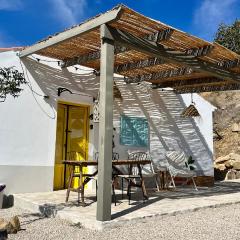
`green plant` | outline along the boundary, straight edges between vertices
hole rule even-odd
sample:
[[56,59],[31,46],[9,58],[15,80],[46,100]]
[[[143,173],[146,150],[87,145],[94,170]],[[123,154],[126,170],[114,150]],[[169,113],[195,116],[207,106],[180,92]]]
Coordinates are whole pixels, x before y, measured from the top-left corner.
[[189,156],[188,160],[186,161],[188,162],[185,162],[186,167],[190,169],[191,170],[195,170],[195,165],[194,164],[195,160],[191,157],[193,156]]
[[21,91],[23,90],[20,86],[27,83],[23,73],[19,72],[15,67],[7,67],[1,68],[0,66],[0,102],[4,102],[8,94],[9,95],[10,95],[14,97],[14,98],[19,96]]
[[233,51],[234,51],[239,54],[240,54],[240,20],[237,19],[232,25],[220,24],[216,33],[214,41]]

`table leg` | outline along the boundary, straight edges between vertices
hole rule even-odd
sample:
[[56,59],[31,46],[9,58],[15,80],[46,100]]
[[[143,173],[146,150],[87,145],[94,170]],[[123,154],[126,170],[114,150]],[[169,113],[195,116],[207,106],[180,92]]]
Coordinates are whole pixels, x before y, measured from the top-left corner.
[[69,179],[67,192],[66,195],[66,201],[67,203],[69,198],[71,187],[72,182],[74,173],[74,167],[73,165]]
[[79,193],[81,194],[81,202],[84,203],[84,189],[83,174],[83,168],[81,165],[79,168],[79,176],[80,174],[79,181],[79,191],[80,189]]
[[124,191],[123,187],[124,189],[123,178],[121,178],[121,183],[122,195],[122,200],[123,198],[123,192]]
[[160,183],[161,189],[164,189],[164,176],[165,178],[164,173],[163,171],[160,171],[159,174],[160,179]]
[[148,197],[146,189],[144,180],[142,174],[142,169],[140,165],[140,164],[137,165],[138,169],[141,182],[141,186],[143,193],[143,197],[146,199],[148,199]]

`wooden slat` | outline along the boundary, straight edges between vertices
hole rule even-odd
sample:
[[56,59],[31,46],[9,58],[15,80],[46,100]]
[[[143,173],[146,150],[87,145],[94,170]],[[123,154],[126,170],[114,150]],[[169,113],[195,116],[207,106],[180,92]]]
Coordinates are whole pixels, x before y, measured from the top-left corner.
[[200,78],[184,80],[166,81],[156,84],[152,84],[152,88],[154,89],[159,88],[164,88],[171,87],[173,88],[178,87],[182,87],[191,85],[206,84],[213,83],[217,83],[224,82],[222,81],[224,80],[213,77],[209,77],[205,78]]
[[[79,64],[80,65],[90,61],[100,59],[100,51],[94,51],[87,54],[82,55],[71,59],[69,59],[63,62],[61,66],[62,68],[71,66]],[[205,46],[197,48],[193,48],[187,49],[183,52],[187,55],[198,56],[203,56],[208,54],[213,48],[213,46],[211,45],[205,45]],[[115,48],[115,54],[123,53],[132,49],[121,46],[117,45]],[[152,35],[149,35],[144,38],[149,39],[153,39]],[[160,41],[165,40],[165,38],[160,37],[162,38],[158,39],[158,43]],[[131,63],[126,63],[126,65],[129,65]],[[164,31],[168,31],[168,28],[167,30]]]
[[154,57],[152,58],[150,58],[138,61],[126,63],[127,64],[122,64],[115,66],[114,71],[115,73],[119,73],[136,69],[149,67],[152,66],[163,64],[165,63],[162,59]]
[[[80,64],[80,65],[93,60],[100,59],[100,51],[98,50],[99,51],[94,51],[87,54],[82,55],[71,59],[68,59],[62,63],[61,67],[63,68],[75,65]],[[169,28],[161,31],[158,31],[154,33],[150,34],[144,36],[144,39],[146,39],[151,42],[158,42],[169,39],[173,31],[173,30]],[[117,54],[125,52],[130,50],[132,50],[123,46],[115,46],[115,54]]]
[[172,34],[173,33],[173,29],[169,28],[167,29],[166,29],[159,31],[155,32],[152,34],[146,35],[144,38],[149,41],[158,42],[165,40],[168,40]]
[[192,48],[185,50],[186,55],[192,55],[196,57],[208,55],[210,52],[214,47],[213,45],[204,45],[206,46]]
[[240,90],[240,84],[235,83],[231,84],[226,84],[222,83],[224,84],[220,84],[217,86],[200,86],[196,87],[198,86],[192,87],[194,86],[190,86],[183,88],[179,89],[175,89],[175,91],[177,94],[194,93],[207,92],[222,91],[239,90]]
[[[97,51],[89,52],[89,53],[82,55],[81,56],[72,58],[65,61],[61,64],[62,69],[63,68],[79,64],[80,65],[81,65],[87,62],[94,60],[100,59],[101,53],[99,50]],[[114,53],[117,54],[125,52],[130,50],[130,49],[123,46],[115,46]]]
[[235,59],[233,60],[226,60],[218,62],[217,65],[223,68],[232,68],[236,67],[240,65],[240,59]]
[[179,76],[192,74],[193,73],[193,69],[189,67],[182,67],[180,68],[172,69],[164,71],[156,72],[154,73],[141,75],[133,77],[127,77],[125,81],[128,83],[136,83],[144,81],[149,81],[161,79],[173,77]]

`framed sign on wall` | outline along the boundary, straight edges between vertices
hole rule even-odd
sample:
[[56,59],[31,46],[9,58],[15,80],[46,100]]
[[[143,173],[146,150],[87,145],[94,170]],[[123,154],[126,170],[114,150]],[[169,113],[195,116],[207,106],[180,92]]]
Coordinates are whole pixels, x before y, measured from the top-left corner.
[[121,115],[120,134],[120,144],[123,145],[137,147],[148,147],[149,145],[149,127],[148,122],[146,118],[134,117],[130,117],[123,115]]

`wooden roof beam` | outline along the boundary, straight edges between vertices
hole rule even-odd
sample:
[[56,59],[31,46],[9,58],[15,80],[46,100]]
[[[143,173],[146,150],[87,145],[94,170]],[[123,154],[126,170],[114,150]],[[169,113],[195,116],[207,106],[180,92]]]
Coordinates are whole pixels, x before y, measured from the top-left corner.
[[159,31],[156,32],[148,35],[145,35],[143,38],[149,41],[156,42],[165,41],[163,40],[168,40],[171,36],[174,30],[172,28],[169,28]]
[[189,75],[193,73],[193,69],[188,67],[183,67],[179,68],[168,70],[157,72],[155,72],[150,74],[146,74],[140,75],[133,77],[126,77],[125,82],[128,83],[136,83],[144,81],[149,81],[161,79],[173,77],[187,75]]
[[195,48],[191,48],[184,51],[186,55],[191,55],[197,57],[208,55],[214,47],[215,46],[208,44],[210,45],[206,45],[201,47]]
[[165,63],[162,59],[154,57],[152,58],[150,58],[133,62],[129,62],[125,64],[122,64],[115,66],[114,71],[116,73],[120,73],[136,69],[138,69],[153,66],[163,64]]
[[150,55],[161,58],[167,62],[184,65],[190,67],[195,70],[209,74],[216,77],[228,80],[233,80],[240,83],[240,75],[238,74],[222,68],[216,64],[211,63],[191,55],[189,56],[184,53],[180,51],[176,51],[169,49],[158,43],[151,42],[145,39],[121,30],[109,27],[109,29],[115,41],[119,44]]
[[204,77],[202,78],[191,79],[183,80],[173,80],[161,82],[156,84],[152,84],[152,88],[154,89],[159,88],[164,88],[169,87],[174,88],[188,86],[192,85],[205,84],[218,83],[223,82],[223,80],[218,78],[212,77]]
[[178,94],[193,93],[208,92],[221,91],[225,91],[230,90],[228,91],[235,90],[240,90],[240,84],[236,83],[232,83],[230,84],[225,84],[213,85],[209,85],[203,86],[205,85],[199,86],[187,86],[183,88],[177,89],[174,90],[174,92]]
[[[69,59],[63,62],[61,66],[63,68],[79,64],[80,65],[85,63],[89,61],[100,59],[100,50],[96,51],[94,51],[80,56]],[[164,40],[168,40],[173,32],[173,29],[169,28],[150,34],[146,35],[142,38],[146,39],[151,42],[159,42]],[[132,49],[117,45],[115,47],[115,54],[117,54],[129,51]]]
[[237,58],[233,60],[224,60],[217,63],[217,65],[223,68],[228,69],[226,68],[231,68],[236,67],[240,65],[240,59]]
[[[131,62],[124,64],[119,65],[115,67],[115,72],[118,73],[135,69],[143,68],[166,63],[165,61],[164,61],[160,58],[153,57],[145,60],[142,60],[134,62],[131,63]],[[213,46],[211,45],[205,45],[205,46],[197,48],[194,48],[188,49],[185,51],[186,55],[203,56],[208,54],[213,48]]]
[[[97,60],[100,59],[101,53],[99,50],[98,51],[94,51],[80,56],[69,59],[63,62],[61,65],[62,68],[68,67],[79,64],[80,65],[84,64],[85,63],[93,60]],[[130,49],[123,46],[115,46],[114,53],[117,54],[125,52],[130,50]]]

